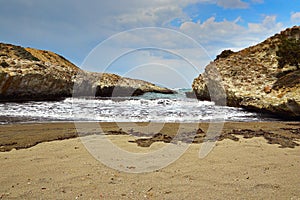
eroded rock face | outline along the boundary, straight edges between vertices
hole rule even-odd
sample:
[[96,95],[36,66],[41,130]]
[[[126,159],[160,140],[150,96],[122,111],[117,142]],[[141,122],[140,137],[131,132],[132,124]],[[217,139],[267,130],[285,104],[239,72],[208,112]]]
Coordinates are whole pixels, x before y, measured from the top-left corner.
[[110,97],[117,97],[132,96],[136,96],[141,95],[148,92],[152,92],[170,94],[174,93],[172,90],[165,88],[160,87],[148,82],[140,80],[127,78],[119,76],[114,74],[80,71],[73,78],[74,85],[73,96],[87,96]]
[[[204,73],[194,80],[192,87],[198,99],[205,100],[212,100],[211,96],[218,100],[218,95],[222,96],[222,89],[213,92],[214,87],[207,87],[214,81],[219,83],[226,95],[226,102],[228,106],[242,107],[258,111],[270,112],[284,118],[287,117],[300,117],[300,70],[295,66],[286,66],[279,70],[278,63],[276,52],[283,38],[300,38],[300,27],[294,27],[281,32],[259,44],[229,55],[228,57],[218,59],[207,66]],[[218,77],[221,81],[215,81]]]
[[[76,95],[83,95],[109,97],[115,93],[115,96],[127,96],[140,95],[146,92],[150,92],[173,93],[173,91],[166,88],[162,88],[148,82],[126,78],[124,78],[114,74],[85,72],[61,56],[49,51],[40,50],[29,48],[25,48],[13,45],[0,43],[0,101],[31,100],[54,100],[72,96],[75,91]],[[77,90],[73,90],[74,86]]]
[[2,64],[0,68],[0,99],[5,101],[23,99],[21,100],[42,99],[55,99],[70,96],[72,89],[72,78],[79,69],[74,65],[63,58],[51,52],[41,51],[35,50],[35,56],[29,51],[22,47],[8,44],[0,44],[0,61]]

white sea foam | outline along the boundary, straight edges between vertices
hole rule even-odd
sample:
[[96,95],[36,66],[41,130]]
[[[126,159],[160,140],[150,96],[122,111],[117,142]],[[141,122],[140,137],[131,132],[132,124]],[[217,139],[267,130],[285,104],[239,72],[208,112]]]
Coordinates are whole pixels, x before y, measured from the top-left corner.
[[53,101],[49,102],[45,101],[37,102],[13,103],[0,103],[0,115],[2,119],[1,123],[6,123],[5,118],[18,118],[18,121],[92,121],[115,122],[126,122],[130,121],[139,122],[199,122],[208,121],[219,118],[229,121],[248,121],[269,120],[269,118],[263,118],[255,113],[248,112],[239,108],[217,106],[212,102],[186,98],[183,92],[179,92],[174,95],[168,95],[152,93],[147,94],[140,97],[132,98],[115,98],[111,99],[99,98],[68,98],[62,101]]

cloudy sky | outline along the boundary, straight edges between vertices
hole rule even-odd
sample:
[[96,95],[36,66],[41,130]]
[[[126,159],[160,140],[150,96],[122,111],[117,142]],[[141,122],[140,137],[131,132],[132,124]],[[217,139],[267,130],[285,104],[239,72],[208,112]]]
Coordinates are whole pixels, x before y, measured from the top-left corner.
[[153,0],[88,0],[84,1],[74,0],[12,0],[8,1],[0,0],[0,41],[25,46],[50,50],[62,55],[82,68],[93,71],[99,71],[112,72],[131,77],[145,79],[171,87],[188,87],[196,76],[204,69],[205,65],[224,49],[238,50],[262,41],[268,37],[288,27],[300,24],[300,5],[299,0],[291,0],[287,1],[279,0]]

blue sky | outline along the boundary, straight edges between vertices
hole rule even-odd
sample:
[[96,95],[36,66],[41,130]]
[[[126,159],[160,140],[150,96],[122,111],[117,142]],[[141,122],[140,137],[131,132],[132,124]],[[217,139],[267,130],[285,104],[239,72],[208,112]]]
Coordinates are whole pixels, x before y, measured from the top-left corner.
[[239,23],[240,25],[247,26],[247,23],[251,22],[252,23],[258,23],[262,21],[265,16],[270,16],[275,15],[278,21],[283,23],[287,25],[292,24],[290,21],[290,17],[291,13],[299,11],[300,6],[298,5],[300,2],[293,0],[288,3],[284,3],[284,1],[280,0],[265,0],[263,1],[245,1],[248,5],[244,7],[236,8],[228,8],[209,3],[199,3],[188,5],[184,10],[191,18],[195,22],[199,20],[204,21],[212,16],[216,16],[216,21],[223,21],[224,19],[232,21],[238,18],[243,19]]
[[[174,0],[127,0],[117,1],[89,0],[85,1],[75,0],[12,0],[8,1],[0,0],[0,41],[25,46],[50,50],[60,54],[81,67],[94,71],[106,69],[107,72],[112,72],[136,78],[146,79],[151,81],[151,77],[160,77],[156,74],[164,74],[160,79],[163,84],[172,87],[186,87],[203,69],[206,64],[224,49],[239,50],[262,41],[268,37],[288,27],[300,24],[300,4],[298,0],[285,1],[281,0],[185,0],[178,1]],[[93,59],[93,63],[89,58],[101,57],[105,56],[110,57],[107,52],[117,52],[119,48],[132,49],[155,43],[162,43],[167,51],[180,53],[189,52],[190,59],[200,65],[196,71],[190,67],[176,56],[171,56],[154,50],[134,51],[125,58],[112,62],[110,66],[102,66],[101,60]],[[178,41],[176,34],[168,37],[169,31],[157,32],[153,35],[142,32],[130,32],[131,34],[120,34],[116,39],[115,34],[137,28],[158,27],[171,29],[187,35],[191,40]],[[102,55],[90,55],[91,50],[94,54],[97,50],[92,51],[95,47],[102,48],[100,44],[108,39],[110,51],[101,49]],[[184,83],[174,79],[175,75],[166,76],[171,67],[178,75],[182,74],[189,83]],[[188,45],[194,39],[204,50],[199,55],[199,47],[196,51],[193,45]],[[155,70],[155,75],[150,73],[151,69]],[[140,70],[138,66],[143,66],[144,70]],[[168,66],[162,70],[163,66]]]

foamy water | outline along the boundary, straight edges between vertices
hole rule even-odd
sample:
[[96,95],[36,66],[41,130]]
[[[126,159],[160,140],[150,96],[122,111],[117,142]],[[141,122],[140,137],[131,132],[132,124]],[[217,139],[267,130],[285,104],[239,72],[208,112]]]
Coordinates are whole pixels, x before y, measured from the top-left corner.
[[8,123],[7,118],[17,118],[18,122],[65,121],[90,121],[113,122],[126,122],[130,121],[139,122],[204,122],[213,119],[219,119],[227,121],[250,121],[275,120],[270,118],[238,108],[219,106],[215,106],[214,102],[200,101],[194,99],[186,98],[184,94],[184,90],[179,90],[178,94],[168,95],[149,93],[137,98],[115,98],[111,99],[87,98],[68,98],[62,101],[46,101],[34,102],[16,103],[12,102],[6,103],[0,103],[0,109],[1,123]]

